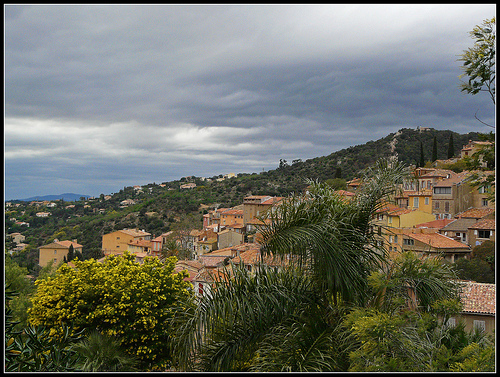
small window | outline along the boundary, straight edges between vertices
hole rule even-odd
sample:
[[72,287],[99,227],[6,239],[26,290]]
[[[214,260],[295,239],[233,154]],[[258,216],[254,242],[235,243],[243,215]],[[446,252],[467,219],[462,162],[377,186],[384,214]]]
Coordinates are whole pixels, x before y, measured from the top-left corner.
[[406,245],[414,245],[414,240],[412,239],[403,239],[403,244]]
[[486,207],[486,205],[487,207],[489,202],[488,200],[483,198],[482,201],[482,206]]
[[449,212],[450,206],[449,202],[447,200],[445,203],[445,212]]
[[115,238],[118,240],[120,240],[120,237]]
[[57,255],[57,250],[54,250],[54,255]]
[[419,208],[419,199],[418,197],[414,197],[414,208]]
[[446,327],[455,327],[456,325],[456,319],[454,317],[450,317],[452,318],[449,318],[446,325],[448,326]]
[[394,237],[394,242],[397,243],[398,241],[398,237],[396,234]]
[[439,202],[435,201],[434,204],[435,202],[434,207],[435,209],[439,209]]
[[478,320],[474,320],[473,322],[473,326],[475,330],[478,330],[485,331],[486,327],[485,325],[485,321]]
[[479,230],[478,233],[478,238],[490,238],[491,231],[489,230]]
[[429,205],[429,197],[425,197],[424,201],[425,205]]
[[388,223],[391,224],[392,224],[392,216],[388,216]]

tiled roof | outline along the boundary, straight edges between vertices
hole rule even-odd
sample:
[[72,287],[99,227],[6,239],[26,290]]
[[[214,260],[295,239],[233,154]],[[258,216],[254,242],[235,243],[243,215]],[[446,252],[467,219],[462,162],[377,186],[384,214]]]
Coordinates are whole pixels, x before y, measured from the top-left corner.
[[143,247],[152,247],[152,242],[149,240],[137,240],[135,241],[129,242],[128,245]]
[[496,228],[496,220],[494,219],[484,219],[477,222],[477,223],[470,227],[468,228],[471,229],[476,229],[483,230],[481,229],[491,230],[495,230]]
[[243,210],[235,209],[228,209],[221,214],[224,215],[241,215],[243,214]]
[[433,186],[436,187],[450,187],[463,181],[470,173],[471,172],[465,171],[464,172],[456,174],[455,176],[451,176],[451,177],[447,179],[443,179],[442,181],[438,182]]
[[455,216],[455,218],[470,218],[479,219],[484,217],[495,212],[495,209],[489,208],[471,208],[467,210],[460,213]]
[[464,281],[462,286],[461,299],[463,306],[463,312],[467,313],[490,314],[496,314],[496,284],[479,283],[468,281]]
[[219,255],[215,255],[205,254],[200,256],[199,256],[198,260],[200,261],[203,266],[209,268],[213,268],[222,263],[227,258],[231,259],[231,256]]
[[150,235],[150,233],[145,232],[135,229],[122,229],[121,232],[125,233],[134,237],[136,237]]
[[415,228],[435,228],[440,229],[444,227],[454,221],[455,220],[449,219],[440,219],[432,221],[423,223],[415,225]]
[[386,213],[392,211],[400,210],[402,208],[394,204],[391,203],[387,204],[375,211],[378,213]]
[[422,233],[417,234],[408,234],[408,236],[423,243],[427,244],[432,247],[439,249],[465,249],[470,250],[469,246],[463,243],[454,240],[441,234],[435,233],[426,234]]
[[393,210],[388,212],[388,215],[393,216],[399,216],[410,213],[416,211],[415,209],[408,209],[398,208],[397,210]]
[[261,204],[270,205],[280,202],[283,198],[284,197],[273,197],[271,198],[266,200],[261,203]]
[[462,218],[460,219],[456,219],[439,230],[444,231],[457,231],[466,232],[467,229],[474,225],[477,221],[476,219],[470,218]]
[[70,240],[65,240],[63,241],[58,241],[57,243],[64,246],[65,247],[69,248],[72,244],[73,246],[73,248],[79,248],[83,247],[83,246],[75,242],[69,241]]
[[46,245],[38,247],[41,248],[69,248],[71,244],[72,246],[73,244],[73,248],[82,248],[83,246],[77,243],[67,240],[63,241],[54,241],[53,243]]
[[428,172],[417,178],[421,178],[440,177],[447,177],[449,174],[452,178],[455,174],[456,176],[456,173],[450,170],[442,169],[435,169],[435,170]]

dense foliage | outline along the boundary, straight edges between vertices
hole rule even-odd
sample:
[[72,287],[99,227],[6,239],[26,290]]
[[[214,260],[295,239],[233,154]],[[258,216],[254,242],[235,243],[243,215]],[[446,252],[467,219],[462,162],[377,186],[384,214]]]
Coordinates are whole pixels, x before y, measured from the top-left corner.
[[57,336],[61,323],[73,323],[76,329],[86,329],[97,330],[104,335],[117,337],[127,353],[137,357],[143,370],[166,366],[171,358],[169,344],[170,334],[169,321],[177,310],[183,310],[182,305],[190,296],[189,284],[184,281],[185,273],[173,274],[176,258],[169,258],[164,264],[157,258],[146,258],[143,264],[137,263],[132,255],[126,254],[124,256],[107,258],[102,263],[94,260],[80,261],[74,260],[74,269],[66,264],[61,266],[53,277],[37,280],[37,290],[33,300],[33,306],[29,311],[30,324],[45,326],[51,330],[53,335]]

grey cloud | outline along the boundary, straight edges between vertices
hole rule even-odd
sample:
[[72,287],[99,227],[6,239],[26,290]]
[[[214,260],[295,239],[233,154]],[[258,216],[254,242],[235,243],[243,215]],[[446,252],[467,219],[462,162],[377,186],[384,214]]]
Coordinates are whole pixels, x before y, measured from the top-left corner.
[[107,189],[115,183],[122,185],[130,174],[143,182],[175,179],[185,175],[213,175],[226,172],[253,171],[276,167],[280,158],[312,158],[384,136],[403,127],[427,126],[460,132],[485,131],[473,117],[478,109],[483,120],[494,124],[494,110],[487,97],[465,95],[459,91],[457,54],[470,45],[469,30],[484,19],[494,15],[495,5],[429,5],[407,4],[385,5],[260,5],[145,5],[99,5],[5,6],[5,55],[6,189],[20,180],[18,172],[23,171],[26,179],[35,182],[39,177],[47,186],[51,176],[67,185],[76,176]]

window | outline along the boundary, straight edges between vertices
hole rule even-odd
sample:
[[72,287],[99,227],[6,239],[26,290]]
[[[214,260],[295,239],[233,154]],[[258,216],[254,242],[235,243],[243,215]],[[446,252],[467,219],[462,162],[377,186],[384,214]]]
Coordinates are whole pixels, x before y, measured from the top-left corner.
[[431,182],[429,179],[427,182],[427,187],[429,190],[432,186]]
[[434,207],[435,209],[439,209],[439,202],[435,201],[434,203]]
[[425,197],[424,201],[425,205],[429,205],[429,197]]
[[414,208],[419,208],[419,199],[418,197],[414,197]]
[[392,224],[392,216],[388,216],[388,223],[391,224]]
[[482,204],[482,206],[488,206],[488,200],[483,198],[481,202]]
[[485,321],[478,320],[474,320],[473,322],[473,326],[475,330],[480,330],[485,331],[486,327],[485,325]]
[[54,255],[57,255],[57,250],[54,250]]
[[452,318],[449,318],[446,325],[448,326],[446,327],[455,327],[456,325],[456,319],[454,317],[450,317]]
[[391,234],[389,237],[389,243],[392,243],[393,241],[393,237]]
[[397,243],[398,241],[398,237],[396,234],[394,237],[394,242]]
[[489,230],[479,230],[478,233],[478,238],[490,238],[490,235],[491,231]]
[[403,239],[403,244],[406,245],[414,245],[414,240],[412,239]]
[[450,205],[448,201],[446,201],[445,204],[445,212],[449,212],[450,208]]
[[119,238],[121,237],[116,237],[117,240],[121,239]]
[[451,187],[434,187],[434,194],[451,194]]

